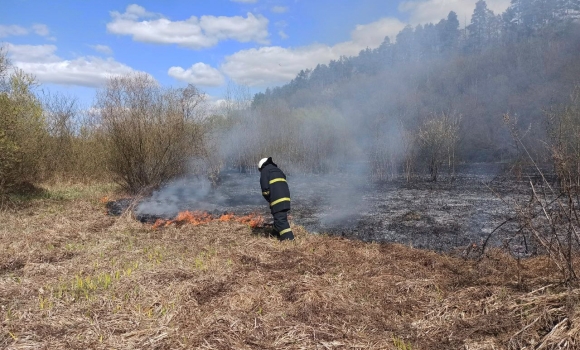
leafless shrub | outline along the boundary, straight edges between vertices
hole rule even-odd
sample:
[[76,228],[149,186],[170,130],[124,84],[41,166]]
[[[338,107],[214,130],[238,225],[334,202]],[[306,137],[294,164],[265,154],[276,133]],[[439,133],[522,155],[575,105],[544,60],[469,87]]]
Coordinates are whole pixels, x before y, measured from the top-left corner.
[[47,152],[46,163],[45,167],[47,172],[52,175],[59,174],[59,178],[70,174],[74,171],[76,164],[72,163],[73,153],[73,145],[75,134],[76,120],[78,113],[77,102],[75,98],[69,97],[58,93],[54,94],[46,91],[43,97],[43,111],[47,126],[48,137],[46,142]]
[[389,123],[379,118],[373,126],[373,132],[370,153],[370,158],[371,170],[373,178],[379,181],[391,180],[397,177],[400,173],[400,167],[402,163],[405,170],[406,158],[407,154],[401,148],[405,141],[404,137],[407,135],[403,127],[394,123]]
[[209,180],[212,187],[216,188],[221,182],[221,176],[220,174],[224,167],[226,160],[220,153],[220,147],[222,140],[222,130],[219,116],[213,116],[203,124],[203,131],[200,135],[201,143],[200,147],[197,153],[199,156],[192,166],[192,173],[203,175],[205,177]]
[[302,151],[301,140],[298,130],[300,126],[291,119],[291,112],[286,103],[279,101],[274,101],[251,111],[247,110],[235,110],[227,115],[225,127],[218,137],[223,138],[220,143],[224,159],[229,165],[244,171],[255,169],[258,160],[267,156],[272,156],[280,162],[285,162],[300,166],[301,160],[305,155]]
[[461,116],[450,113],[442,113],[441,115],[433,114],[425,120],[419,129],[418,135],[418,139],[421,149],[421,154],[427,163],[432,182],[437,180],[440,167],[446,162],[450,172],[454,175],[456,159],[456,152],[459,140],[459,133],[461,120]]
[[541,180],[541,187],[530,177],[529,185],[532,192],[530,202],[516,205],[517,219],[520,226],[520,232],[529,234],[548,255],[557,268],[563,281],[567,283],[576,283],[578,279],[573,262],[578,252],[580,241],[580,196],[578,184],[579,178],[578,170],[580,165],[580,150],[578,146],[580,139],[580,110],[577,106],[577,100],[579,90],[575,90],[571,105],[559,110],[554,110],[547,113],[547,130],[549,138],[546,142],[547,147],[550,152],[553,166],[557,180],[557,184],[552,183],[547,177],[522,141],[522,138],[513,124],[509,124],[513,120],[509,115],[505,115],[504,119],[507,123],[514,138],[523,152],[534,166]]
[[[263,157],[259,153],[257,146],[259,140],[257,124],[258,126],[257,118],[250,113],[250,107],[252,96],[248,87],[234,84],[230,82],[227,87],[223,102],[218,113],[212,116],[210,127],[210,131],[206,135],[206,140],[210,142],[208,146],[212,151],[215,157],[218,154],[221,159],[221,166],[228,166],[235,169],[243,173],[250,171],[256,167],[256,159]],[[213,163],[217,163],[214,159]]]
[[0,47],[0,84],[4,85],[5,83],[5,79],[11,66],[10,60],[8,59],[6,50],[4,47]]
[[53,174],[53,179],[58,180],[87,182],[98,181],[110,181],[111,174],[107,166],[107,161],[109,154],[105,143],[106,138],[93,110],[79,112],[75,117],[74,132],[70,144],[71,148],[69,152],[70,156],[64,166],[67,172],[57,171]]
[[546,113],[546,123],[549,139],[548,148],[552,157],[554,170],[558,178],[560,185],[564,191],[578,195],[580,184],[580,86],[577,86],[573,92],[570,105],[558,110],[551,110]]
[[532,159],[538,159],[527,152],[531,147],[527,142],[530,137],[529,136],[531,132],[531,125],[528,125],[523,128],[519,125],[519,119],[517,115],[504,114],[503,121],[511,136],[512,141],[511,146],[514,151],[514,158],[511,162],[511,166],[508,172],[513,175],[518,181],[525,180],[524,178],[527,168],[533,167]]
[[289,160],[302,171],[316,173],[324,173],[338,170],[341,165],[345,163],[346,159],[356,159],[356,149],[352,144],[353,136],[349,134],[349,129],[347,121],[339,111],[326,107],[320,106],[318,107],[296,109],[291,113],[284,130],[287,130],[286,142],[288,142],[290,154]]
[[337,170],[346,163],[345,159],[355,159],[352,155],[356,153],[356,149],[353,145],[354,138],[350,133],[347,121],[339,111],[325,106],[292,109],[283,101],[274,101],[261,105],[250,113],[240,114],[234,127],[246,132],[245,141],[240,144],[244,147],[237,153],[254,167],[257,160],[265,156],[273,156],[285,168],[292,172],[321,173]]
[[230,151],[226,152],[225,162],[242,173],[250,172],[256,168],[256,159],[260,159],[265,156],[260,154],[260,143],[257,119],[242,111],[235,113],[229,114],[220,127],[220,131],[217,135],[223,135],[229,133],[236,134],[235,143],[225,145]]
[[158,186],[171,179],[186,173],[188,161],[200,147],[196,146],[200,141],[197,110],[206,97],[191,85],[184,89],[164,89],[146,74],[133,74],[110,79],[106,87],[98,92],[96,107],[98,111],[109,153],[108,164],[117,181],[129,191],[135,193],[146,188]]
[[223,109],[222,114],[228,117],[248,109],[250,107],[252,99],[252,95],[249,87],[242,85],[238,85],[230,81],[227,86],[224,98],[224,102],[221,107]]
[[416,167],[418,148],[417,135],[409,129],[403,128],[401,136],[403,148],[404,159],[403,168],[405,179],[407,182],[411,182]]

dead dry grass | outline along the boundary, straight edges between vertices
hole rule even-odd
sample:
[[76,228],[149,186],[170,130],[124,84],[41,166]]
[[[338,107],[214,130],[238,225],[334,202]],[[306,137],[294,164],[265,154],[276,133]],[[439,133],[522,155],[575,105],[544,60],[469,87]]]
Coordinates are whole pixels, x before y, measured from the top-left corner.
[[0,348],[15,349],[400,349],[539,349],[574,348],[580,346],[580,320],[577,313],[580,290],[559,285],[554,267],[544,257],[527,260],[520,264],[499,252],[493,252],[480,262],[463,260],[394,244],[371,244],[334,237],[312,235],[295,226],[296,241],[283,243],[254,234],[243,224],[219,222],[198,226],[169,227],[157,231],[126,216],[108,217],[99,198],[112,195],[110,186],[67,192],[57,186],[50,189],[51,193],[69,193],[33,200],[18,208],[0,212]]

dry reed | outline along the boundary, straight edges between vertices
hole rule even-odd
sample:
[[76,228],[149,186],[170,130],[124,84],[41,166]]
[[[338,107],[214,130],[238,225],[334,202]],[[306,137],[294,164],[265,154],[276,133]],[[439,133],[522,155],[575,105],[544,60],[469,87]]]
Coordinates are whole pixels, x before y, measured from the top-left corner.
[[575,348],[579,342],[580,319],[575,315],[580,290],[559,286],[550,260],[540,257],[517,262],[498,251],[491,251],[480,261],[470,261],[394,244],[363,243],[325,235],[311,235],[300,227],[294,227],[296,241],[281,243],[254,233],[248,226],[238,223],[217,221],[197,226],[169,227],[157,230],[133,220],[129,214],[116,218],[107,216],[99,197],[105,193],[88,192],[79,198],[39,199],[18,210],[0,212],[0,302],[1,312],[0,347],[10,349],[44,348],[49,349],[171,349],[178,348],[223,349],[474,349]]

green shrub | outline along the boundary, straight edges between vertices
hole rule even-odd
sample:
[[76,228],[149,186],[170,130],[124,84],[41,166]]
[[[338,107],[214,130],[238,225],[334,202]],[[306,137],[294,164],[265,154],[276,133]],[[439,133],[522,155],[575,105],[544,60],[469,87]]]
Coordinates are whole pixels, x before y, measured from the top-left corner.
[[6,73],[11,68],[6,58],[6,53],[0,50],[0,71],[0,77],[2,81],[2,88],[0,92],[0,197],[14,191],[22,185],[36,182],[41,179],[42,173],[41,165],[45,155],[43,144],[47,137],[41,104],[32,91],[35,85],[35,81],[33,77],[18,69],[14,69],[10,75]]

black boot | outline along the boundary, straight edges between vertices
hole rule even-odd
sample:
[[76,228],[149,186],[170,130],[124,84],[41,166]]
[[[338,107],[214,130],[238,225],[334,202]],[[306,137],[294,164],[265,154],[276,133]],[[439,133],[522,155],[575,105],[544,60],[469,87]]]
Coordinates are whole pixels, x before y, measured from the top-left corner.
[[281,241],[288,240],[294,240],[294,236],[292,231],[290,231],[283,234],[284,235],[279,235],[278,239]]

